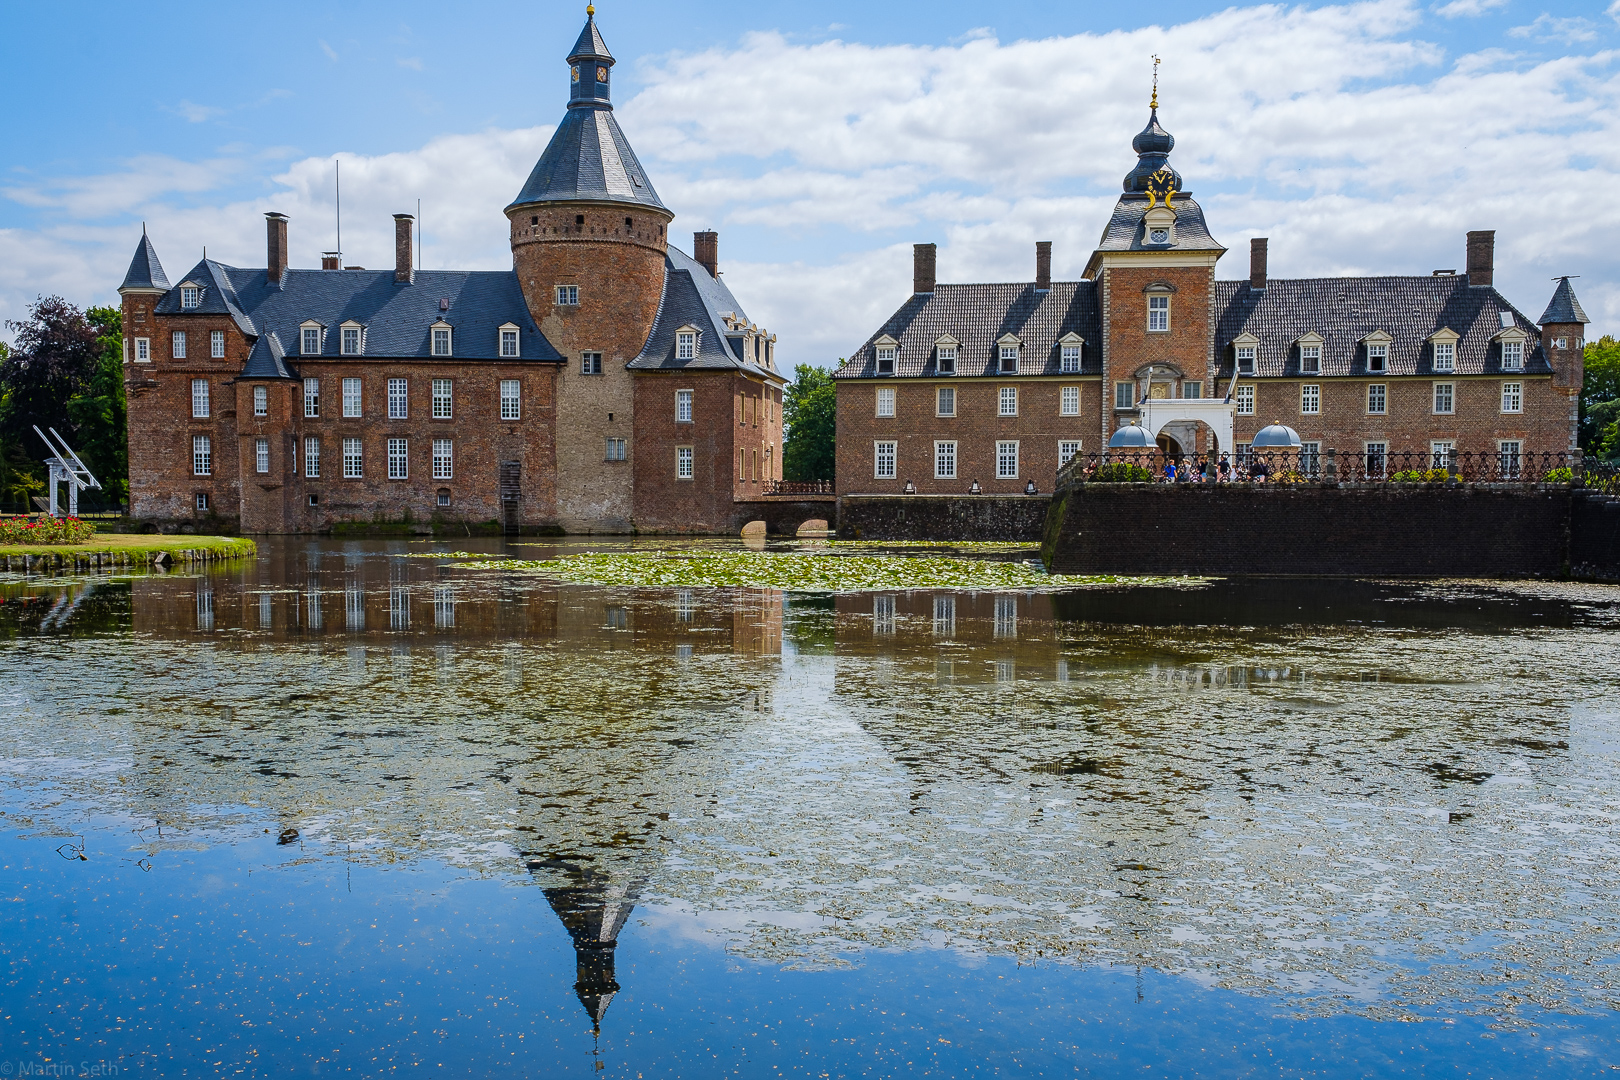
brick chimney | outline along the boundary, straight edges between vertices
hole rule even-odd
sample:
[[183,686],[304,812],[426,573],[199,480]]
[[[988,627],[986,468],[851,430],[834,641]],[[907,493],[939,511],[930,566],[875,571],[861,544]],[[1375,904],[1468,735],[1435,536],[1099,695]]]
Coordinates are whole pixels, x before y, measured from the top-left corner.
[[338,252],[322,252],[321,266],[323,270],[336,270],[340,268],[340,257]]
[[410,284],[414,282],[414,259],[413,238],[414,216],[409,214],[394,214],[395,226],[395,274],[394,279],[396,284]]
[[1494,230],[1481,230],[1467,232],[1467,250],[1466,261],[1468,282],[1470,286],[1492,286],[1494,275]]
[[280,213],[270,212],[265,215],[267,220],[267,283],[274,287],[279,287],[288,265],[288,218]]
[[712,231],[694,232],[694,259],[710,273],[711,277],[718,278],[718,232]]
[[937,246],[931,243],[914,245],[914,294],[934,294],[936,283],[936,264]]
[[1259,291],[1267,288],[1268,276],[1268,238],[1251,238],[1250,281],[1250,289]]
[[1048,241],[1036,242],[1036,266],[1035,287],[1036,291],[1048,291],[1051,286],[1051,262],[1052,242]]

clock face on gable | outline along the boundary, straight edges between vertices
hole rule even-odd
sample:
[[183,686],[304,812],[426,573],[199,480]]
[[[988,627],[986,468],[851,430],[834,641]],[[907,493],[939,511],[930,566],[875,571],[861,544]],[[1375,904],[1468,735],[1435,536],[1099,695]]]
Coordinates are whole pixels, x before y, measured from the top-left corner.
[[608,81],[608,67],[604,65],[599,65],[596,70],[596,77],[598,81],[603,82]]

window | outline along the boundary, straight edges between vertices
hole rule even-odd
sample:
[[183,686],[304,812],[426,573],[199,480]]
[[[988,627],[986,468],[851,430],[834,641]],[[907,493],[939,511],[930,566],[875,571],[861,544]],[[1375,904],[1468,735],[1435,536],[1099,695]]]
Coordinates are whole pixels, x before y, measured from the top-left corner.
[[1200,382],[1185,382],[1181,384],[1181,396],[1185,398],[1202,398],[1204,395],[1204,384]]
[[1449,373],[1455,371],[1455,342],[1433,342],[1434,354],[1433,371],[1443,373]]
[[1148,331],[1153,332],[1165,332],[1169,331],[1170,300],[1168,296],[1159,295],[1148,297]]
[[1060,373],[1077,373],[1081,370],[1082,350],[1082,345],[1063,345],[1060,352]]
[[1455,447],[1455,442],[1450,440],[1438,441],[1431,441],[1431,468],[1448,468],[1452,463],[1452,459],[1456,452]]
[[358,418],[362,416],[362,383],[359,377],[347,377],[342,379],[341,390],[342,394],[341,409],[342,416],[346,418]]
[[343,474],[346,479],[357,479],[363,477],[363,462],[362,439],[354,437],[344,438],[342,445],[343,457]]
[[996,445],[996,463],[998,479],[1016,479],[1019,475],[1019,443],[1015,441],[998,441]]
[[676,450],[676,479],[690,480],[694,478],[694,452],[692,446],[678,446]]
[[408,415],[408,409],[407,380],[403,378],[389,378],[387,386],[388,408],[388,419],[406,419]]
[[950,636],[954,634],[956,621],[955,616],[955,595],[939,596],[935,595],[934,599],[933,624],[933,633],[937,636]]
[[690,389],[680,389],[675,392],[675,422],[680,423],[693,423],[693,399],[694,391]]
[[1237,386],[1235,393],[1236,415],[1255,415],[1255,387],[1252,383]]
[[254,386],[252,391],[253,409],[253,416],[258,417],[268,416],[268,389],[264,386]]
[[255,442],[255,465],[257,474],[268,474],[270,470],[270,447],[268,438],[257,438]]
[[1135,406],[1135,386],[1134,382],[1115,382],[1115,409],[1129,409]]
[[1368,384],[1367,393],[1367,414],[1378,415],[1386,414],[1387,409],[1387,384],[1375,384]]
[[1317,476],[1320,470],[1320,461],[1321,443],[1317,441],[1302,441],[1299,456],[1300,471],[1307,476]]
[[304,414],[305,418],[318,418],[320,414],[320,384],[318,378],[307,378],[303,380]]
[[341,332],[341,352],[345,355],[361,355],[361,330],[357,327],[342,327]]
[[627,440],[622,437],[606,437],[605,442],[605,461],[627,461]]
[[211,437],[206,435],[198,435],[192,437],[193,451],[193,467],[194,475],[203,476],[211,476],[212,468]]
[[1306,384],[1301,386],[1300,409],[1301,413],[1307,415],[1319,414],[1321,410],[1321,389],[1319,384]]
[[876,347],[876,369],[879,374],[893,374],[895,369],[896,347],[891,345]]
[[321,457],[320,450],[320,440],[315,437],[306,437],[305,441],[304,466],[304,474],[306,478],[319,478]]
[[747,453],[745,449],[739,449],[737,453],[738,455],[738,481],[747,481]]
[[1524,349],[1524,343],[1520,341],[1502,341],[1502,368],[1506,371],[1518,371],[1523,369]]
[[208,355],[217,360],[225,360],[225,330],[209,330],[208,335]]
[[1371,373],[1382,373],[1387,371],[1388,357],[1388,344],[1368,344],[1367,349],[1367,370]]
[[1082,443],[1077,440],[1060,440],[1058,446],[1059,451],[1058,458],[1058,468],[1062,468],[1081,453]]
[[936,391],[936,416],[949,417],[955,415],[955,389],[951,387],[938,387]]
[[998,393],[998,416],[1018,416],[1018,391],[1016,387],[1001,387]]
[[688,360],[696,358],[696,332],[681,332],[677,334],[676,349],[676,359]]
[[1080,388],[1076,386],[1066,386],[1060,388],[1060,415],[1067,416],[1077,416],[1080,412]]
[[1522,413],[1522,383],[1516,382],[1503,382],[1501,389],[1501,413]]
[[172,344],[172,357],[175,359],[182,359],[186,358],[186,333],[183,331],[174,331],[171,338]]
[[879,441],[874,443],[874,478],[881,479],[895,479],[897,474],[897,443],[893,441]]
[[437,326],[432,329],[432,355],[437,356],[452,356],[451,328],[447,327]]
[[207,511],[210,506],[210,497],[208,493],[197,493],[195,496],[195,506],[198,511]]
[[[436,504],[441,507],[447,507],[451,505],[451,494],[448,489],[440,489],[436,494]],[[446,626],[453,626],[453,609],[451,609],[452,613],[452,618],[446,622],[440,622],[439,625]],[[437,602],[436,605],[436,621],[437,623],[439,614]],[[448,588],[443,590],[436,590],[436,593],[441,592],[448,592]]]
[[602,354],[598,352],[582,352],[581,357],[581,373],[585,375],[602,375]]
[[1500,475],[1505,478],[1516,478],[1520,476],[1520,471],[1522,451],[1522,440],[1502,440],[1498,442],[1499,452],[1499,465]]
[[876,389],[876,403],[875,416],[880,417],[887,417],[891,418],[895,416],[895,390],[891,387],[885,387]]
[[191,381],[192,414],[194,418],[206,418],[210,416],[210,401],[209,382],[204,379],[196,379]]
[[193,286],[181,286],[181,308],[186,309],[193,309],[200,306],[200,288]]
[[878,595],[873,598],[874,635],[891,635],[895,633],[895,624],[896,610],[895,597],[891,595]]
[[937,347],[936,358],[936,368],[938,373],[942,375],[952,375],[956,373],[957,349],[956,345],[942,345]]
[[448,419],[452,417],[452,380],[435,378],[431,384],[431,414],[434,419]]
[[404,438],[388,438],[387,444],[388,478],[392,480],[402,480],[408,478],[408,440]]
[[500,380],[499,391],[499,397],[500,419],[505,420],[516,420],[521,418],[520,393],[520,380],[514,379]]
[[1388,450],[1386,442],[1367,442],[1365,446],[1366,468],[1368,477],[1383,477],[1385,470]]
[[1455,384],[1448,382],[1444,383],[1435,383],[1433,387],[1433,411],[1437,414],[1453,414],[1454,408]]
[[1301,357],[1300,364],[1301,374],[1321,374],[1321,347],[1317,345],[1301,345],[1300,350]]
[[312,327],[302,329],[301,342],[301,355],[318,355],[321,350],[321,332],[319,328]]
[[1149,243],[1155,245],[1164,245],[1169,243],[1169,238],[1170,234],[1168,228],[1155,228],[1150,230],[1149,237]]
[[935,478],[942,479],[956,478],[956,457],[957,443],[953,441],[936,441],[934,445],[935,453]]
[[1241,374],[1254,374],[1256,357],[1256,345],[1236,346],[1236,361],[1237,371]]
[[1233,460],[1235,467],[1239,469],[1248,469],[1254,464],[1255,456],[1251,443],[1240,442],[1235,444],[1235,450]]
[[145,363],[150,362],[150,343],[148,338],[141,337],[135,339],[135,361],[139,363]]
[[519,356],[519,331],[502,329],[500,333],[500,342],[499,355],[504,358],[514,358]]
[[1020,346],[1016,344],[1004,344],[999,347],[999,373],[1017,373],[1019,360]]
[[557,285],[555,291],[557,305],[566,306],[577,306],[579,302],[579,291],[576,285]]
[[432,443],[432,478],[438,480],[453,478],[453,442],[449,439],[434,439]]

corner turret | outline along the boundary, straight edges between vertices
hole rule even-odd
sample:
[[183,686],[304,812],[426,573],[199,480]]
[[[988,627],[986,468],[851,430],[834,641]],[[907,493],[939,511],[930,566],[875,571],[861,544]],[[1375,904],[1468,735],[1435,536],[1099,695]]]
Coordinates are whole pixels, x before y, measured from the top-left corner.
[[1554,386],[1578,393],[1584,379],[1584,329],[1589,321],[1570,284],[1571,276],[1561,276],[1550,301],[1540,320],[1543,347],[1549,363],[1554,370]]

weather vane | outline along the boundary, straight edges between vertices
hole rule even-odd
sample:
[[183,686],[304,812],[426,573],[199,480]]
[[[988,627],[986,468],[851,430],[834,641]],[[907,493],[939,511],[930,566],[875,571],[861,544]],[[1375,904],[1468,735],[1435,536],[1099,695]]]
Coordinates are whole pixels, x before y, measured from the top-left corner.
[[1157,106],[1158,69],[1160,62],[1160,57],[1156,54],[1152,56],[1154,68],[1153,73],[1152,96],[1150,104],[1150,108],[1156,110]]

